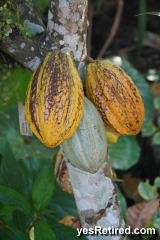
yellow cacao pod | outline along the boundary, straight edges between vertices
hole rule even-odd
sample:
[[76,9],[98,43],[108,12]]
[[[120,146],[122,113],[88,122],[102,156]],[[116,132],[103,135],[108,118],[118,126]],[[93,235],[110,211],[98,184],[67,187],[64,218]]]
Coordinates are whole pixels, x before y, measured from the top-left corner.
[[71,216],[66,216],[66,217],[59,221],[59,223],[61,223],[65,225],[66,226],[70,227],[74,229],[81,228],[82,227],[80,222],[79,219],[75,218],[77,217]]
[[118,140],[119,135],[115,133],[114,133],[108,129],[106,128],[105,127],[106,132],[107,140],[108,145],[113,144],[115,144]]
[[82,115],[84,95],[81,80],[71,58],[69,54],[63,53],[59,50],[48,53],[45,57],[43,61],[37,68],[32,75],[31,79],[29,83],[27,92],[26,97],[25,109],[26,113],[26,118],[29,124],[32,131],[39,139],[46,146],[51,148],[55,147],[65,140],[69,138],[73,134],[77,128],[80,122]]
[[69,175],[65,160],[64,159],[63,155],[61,151],[62,150],[59,150],[56,161],[55,166],[55,170],[54,172],[56,180],[58,184],[64,192],[65,191],[69,193],[69,194],[73,194],[73,190],[70,182],[69,179],[70,178]]
[[86,89],[87,97],[93,102],[100,114],[103,120],[105,127],[111,131],[120,135],[136,135],[140,130],[143,122],[144,116],[144,107],[142,99],[137,88],[129,76],[118,66],[106,60],[98,59],[88,65],[86,69]]

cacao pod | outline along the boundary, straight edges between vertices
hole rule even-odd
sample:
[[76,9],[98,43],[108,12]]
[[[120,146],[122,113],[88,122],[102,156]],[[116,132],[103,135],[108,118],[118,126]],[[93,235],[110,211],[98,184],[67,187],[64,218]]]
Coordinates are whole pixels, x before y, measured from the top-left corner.
[[62,150],[59,150],[56,161],[55,166],[55,170],[54,172],[56,180],[58,184],[61,188],[62,190],[67,192],[71,194],[73,194],[73,190],[70,182],[69,179],[70,178],[69,175],[65,160],[64,159],[63,155],[61,151]]
[[106,132],[107,140],[108,145],[113,144],[115,144],[117,142],[119,135],[115,133],[114,133],[108,129],[106,128],[105,127]]
[[99,59],[88,65],[86,69],[86,89],[87,97],[93,102],[100,114],[103,120],[105,127],[111,131],[120,135],[135,135],[139,132],[143,122],[144,116],[144,107],[142,99],[137,88],[129,76],[118,66],[106,60]]
[[29,124],[32,131],[39,139],[42,143],[48,147],[52,148],[58,145],[65,140],[71,136],[75,131],[78,126],[82,116],[83,104],[84,96],[82,83],[77,71],[69,54],[63,53],[59,50],[55,50],[54,52],[49,52],[45,57],[43,61],[37,68],[32,75],[31,79],[29,83],[27,92],[26,97],[25,109],[26,113],[26,118]]
[[73,166],[87,172],[93,173],[97,172],[104,161],[107,155],[107,139],[103,122],[98,112],[92,103],[85,97],[84,98],[84,102],[82,118],[78,127],[74,134],[68,139],[61,144],[62,147],[64,151],[65,156],[66,156]]
[[80,222],[79,219],[79,218],[72,216],[66,216],[66,217],[59,221],[59,223],[61,223],[65,225],[66,226],[70,227],[74,229],[81,228],[82,227]]

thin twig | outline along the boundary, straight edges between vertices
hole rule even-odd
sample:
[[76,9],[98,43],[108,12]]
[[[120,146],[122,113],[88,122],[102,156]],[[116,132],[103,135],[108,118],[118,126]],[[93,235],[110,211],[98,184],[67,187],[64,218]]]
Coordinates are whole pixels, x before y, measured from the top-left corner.
[[89,1],[88,14],[89,25],[88,29],[87,40],[87,53],[90,57],[91,53],[91,47],[92,31],[92,27],[93,19],[95,4],[93,2]]
[[110,34],[106,40],[106,41],[99,53],[97,57],[97,58],[101,58],[104,54],[106,50],[112,41],[118,29],[119,24],[122,11],[123,7],[123,0],[117,0],[117,9],[113,25],[112,26]]
[[5,229],[9,232],[9,230],[7,226],[5,225],[0,221],[0,227],[4,228]]

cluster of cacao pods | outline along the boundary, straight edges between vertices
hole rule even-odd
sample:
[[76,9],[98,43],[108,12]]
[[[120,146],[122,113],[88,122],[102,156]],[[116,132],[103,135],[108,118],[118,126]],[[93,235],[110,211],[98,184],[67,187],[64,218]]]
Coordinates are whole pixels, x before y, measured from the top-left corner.
[[82,83],[71,57],[68,53],[62,53],[59,49],[47,54],[42,62],[33,73],[28,88],[26,98],[26,117],[31,129],[44,145],[51,148],[55,147],[61,143],[65,155],[73,166],[87,172],[93,173],[97,172],[107,156],[107,137],[109,144],[115,143],[120,135],[135,135],[139,132],[143,122],[144,114],[144,108],[142,100],[138,90],[129,76],[118,66],[106,60],[100,59],[88,64],[86,68],[86,74],[85,83],[87,98],[84,95]]

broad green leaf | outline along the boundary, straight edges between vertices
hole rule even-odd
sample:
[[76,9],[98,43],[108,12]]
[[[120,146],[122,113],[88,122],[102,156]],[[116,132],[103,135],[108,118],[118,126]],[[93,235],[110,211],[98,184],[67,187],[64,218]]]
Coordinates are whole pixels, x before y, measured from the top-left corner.
[[[10,77],[6,78],[8,79],[4,81],[2,81],[4,86],[9,88],[9,90],[4,97],[4,98],[7,97],[10,99],[7,101],[7,105],[3,106],[0,106],[0,110],[2,111],[6,110],[10,107],[18,105],[16,104],[19,97],[19,100],[25,100],[25,97],[28,85],[31,75],[31,74],[28,70],[25,72],[23,72],[22,68],[21,68],[14,70],[14,75]],[[1,78],[4,74],[1,76],[0,74],[0,81],[1,83]],[[1,91],[1,86],[0,89]],[[16,97],[18,96],[18,98]]]
[[32,196],[34,203],[33,205],[35,210],[39,212],[39,211],[44,210],[50,201],[53,195],[55,187],[54,170],[53,166],[51,165],[47,165],[49,166],[46,166],[41,170],[37,176],[33,187]]
[[25,160],[25,164],[28,169],[29,173],[29,177],[34,181],[35,181],[35,179],[38,174],[43,167],[48,165],[51,162],[50,159],[49,159],[45,157],[40,157],[42,158],[36,157],[30,157],[26,162]]
[[[151,221],[149,222],[146,224],[145,224],[144,228],[147,230],[151,229],[151,233],[152,233],[152,229],[154,228],[153,222]],[[150,231],[149,233],[145,235],[148,239],[152,238],[156,235],[155,234],[150,234]],[[156,231],[155,232],[156,234]],[[147,232],[146,231],[146,233],[147,233]]]
[[29,215],[27,215],[21,211],[14,211],[12,214],[13,218],[12,223],[13,224],[9,226],[13,226],[17,228],[22,232],[26,232],[26,230],[29,226],[33,220],[31,222],[31,219],[27,216]]
[[152,122],[154,112],[153,97],[149,84],[146,81],[142,74],[141,74],[126,60],[124,60],[119,57],[115,57],[107,59],[109,60],[120,66],[131,78],[135,84],[139,91],[143,101],[145,109],[145,115],[144,122]]
[[138,191],[139,193],[142,197],[143,198],[146,200],[149,200],[154,199],[158,197],[157,188],[156,190],[155,186],[151,186],[148,182],[140,182],[138,186]]
[[56,237],[53,231],[48,223],[44,221],[39,219],[40,220],[36,221],[34,228],[34,230],[35,240],[56,240]]
[[160,177],[156,177],[154,180],[154,185],[158,187],[159,189],[160,187]]
[[159,230],[160,224],[160,218],[157,218],[152,221],[154,227],[158,230]]
[[31,207],[25,198],[26,197],[24,197],[20,194],[14,190],[13,189],[1,186],[0,187],[0,201],[7,205],[14,207],[18,209],[29,216],[30,217],[32,218],[34,213]]
[[[4,152],[4,146],[7,139],[9,143],[14,155],[17,160],[22,159],[33,156],[39,158],[44,157],[48,157],[48,158],[52,157],[58,153],[59,147],[53,148],[48,148],[41,143],[36,136],[31,137],[21,136],[20,133],[19,126],[18,111],[17,107],[12,107],[5,112],[10,115],[10,119],[7,119],[4,114],[0,114],[0,152],[3,156]],[[25,139],[29,139],[30,143],[25,143]]]
[[[138,49],[139,53],[142,51],[143,41],[145,33],[146,27],[146,16],[144,15],[142,15],[138,17]],[[146,11],[146,0],[139,0],[139,14],[140,14]]]
[[55,211],[50,210],[46,209],[44,210],[42,210],[41,213],[42,214],[55,213]]
[[12,227],[12,229],[10,226],[9,230],[10,228],[12,239],[15,240],[30,240],[30,238],[22,232],[16,228]]
[[3,185],[7,187],[9,187],[19,192],[19,193],[23,193],[23,191],[26,185],[23,173],[20,168],[17,161],[14,156],[10,146],[6,140],[6,145],[4,150],[4,154],[1,163],[1,169],[0,180]]
[[113,169],[117,169],[126,170],[132,166],[137,163],[140,155],[140,147],[139,147],[135,136],[120,136],[117,142],[117,143],[114,144],[109,146],[109,155],[111,163]]
[[120,202],[120,206],[122,213],[123,218],[126,224],[127,222],[126,214],[127,206],[126,200],[119,188],[117,190],[117,195],[118,199]]
[[145,122],[142,126],[141,130],[142,134],[143,137],[147,137],[151,136],[155,133],[157,129],[155,125],[153,123],[149,122],[147,123]]
[[158,132],[153,136],[152,140],[152,144],[155,145],[160,145],[160,131]]
[[[60,240],[69,240],[78,239],[77,234],[78,236],[78,234],[77,230],[73,229],[69,227],[64,226],[64,225],[59,223],[53,222],[54,223],[50,223],[50,225],[52,228],[55,234],[57,239]],[[86,236],[83,235],[80,239],[83,240],[87,240]]]
[[0,227],[0,239],[3,240],[12,240],[11,237],[10,232],[8,231],[6,231],[6,229]]
[[77,216],[78,214],[77,210],[76,205],[73,194],[68,194],[70,193],[65,192],[59,187],[57,183],[55,183],[55,191],[53,196],[47,208],[56,212],[53,214],[47,214],[43,215],[43,219],[49,221],[54,221],[58,222],[59,221],[65,217],[69,215],[70,216]]
[[18,209],[15,207],[4,205],[3,206],[0,210],[0,214],[1,216],[6,215],[9,213],[13,212],[14,211]]

